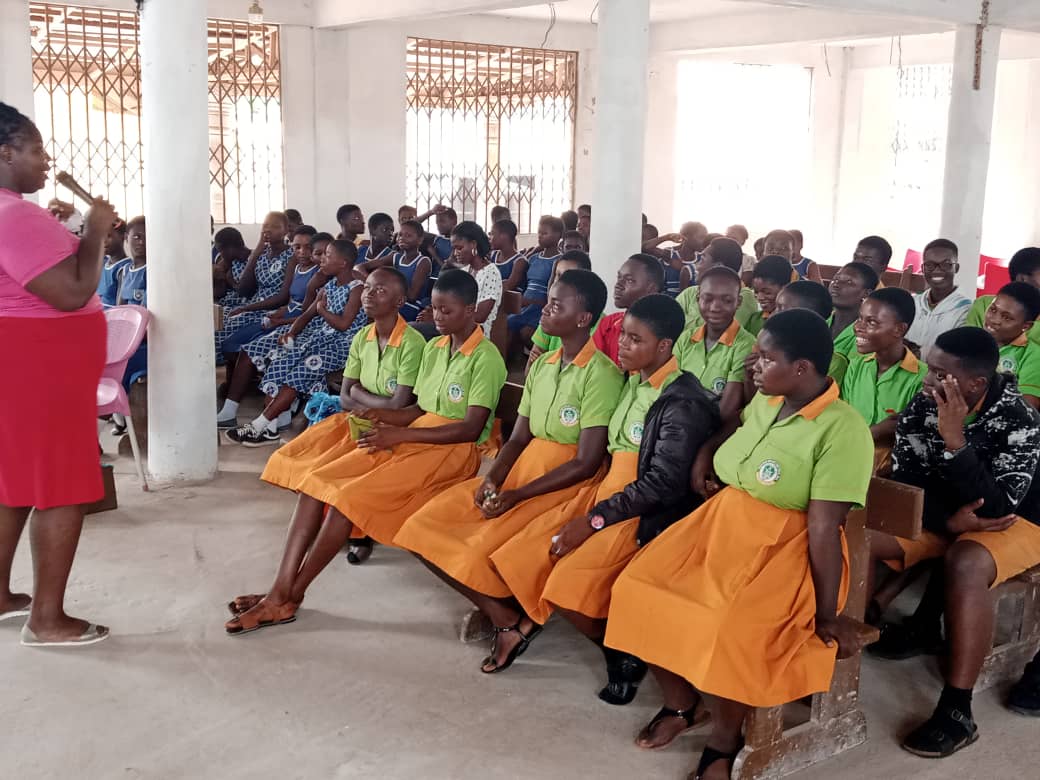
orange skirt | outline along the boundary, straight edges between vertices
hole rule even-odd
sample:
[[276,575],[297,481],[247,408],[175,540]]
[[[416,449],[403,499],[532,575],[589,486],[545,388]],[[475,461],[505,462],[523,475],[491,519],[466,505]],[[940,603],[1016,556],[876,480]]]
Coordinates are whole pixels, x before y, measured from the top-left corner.
[[[561,490],[535,497],[518,505],[498,518],[486,519],[474,502],[474,496],[482,481],[482,477],[462,483],[433,499],[408,519],[395,538],[393,543],[419,555],[460,583],[489,596],[503,598],[510,596],[512,592],[492,566],[490,556],[535,519],[572,499],[599,479],[599,474],[594,478]],[[499,492],[513,490],[538,478],[574,458],[578,447],[535,438],[529,443],[513,466]]]
[[[636,479],[638,470],[638,452],[617,452],[612,458],[609,471],[598,485],[591,485],[570,501],[536,519],[491,555],[492,562],[499,575],[531,619],[543,625],[553,610],[552,603],[565,607],[575,602],[584,603],[590,599],[608,604],[610,589],[614,579],[638,550],[635,540],[635,530],[639,519],[613,525],[593,534],[586,542],[559,561],[549,555],[552,539],[572,519],[586,515],[596,503],[610,497]],[[559,600],[545,598],[547,582],[562,568],[564,572],[558,580]],[[606,617],[605,605],[603,614],[597,616]],[[613,576],[606,576],[614,568]],[[590,596],[589,590],[598,592]]]
[[[317,469],[301,481],[298,490],[337,509],[354,524],[355,529],[383,544],[391,544],[404,521],[432,498],[476,474],[481,461],[474,442],[443,445],[408,443],[398,445],[391,451],[352,450]],[[432,414],[425,414],[412,423],[410,427],[432,428],[448,424],[453,420]]]
[[[780,509],[729,486],[687,517],[672,526],[639,553],[618,578],[612,592],[605,643],[681,675],[701,691],[756,707],[775,706],[829,689],[837,653],[815,635],[815,592],[810,570],[807,513]],[[842,608],[848,591],[848,554],[842,535],[843,572],[838,607]]]
[[302,484],[313,472],[355,450],[357,444],[351,439],[347,413],[338,413],[309,428],[292,441],[275,451],[271,456],[261,476],[262,480],[289,490],[299,491]]

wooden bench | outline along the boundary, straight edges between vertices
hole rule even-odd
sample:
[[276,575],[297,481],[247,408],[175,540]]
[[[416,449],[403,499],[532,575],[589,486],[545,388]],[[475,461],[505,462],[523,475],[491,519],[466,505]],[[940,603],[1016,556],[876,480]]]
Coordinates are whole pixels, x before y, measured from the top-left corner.
[[[881,282],[887,287],[901,287],[903,271],[887,270],[881,274]],[[910,274],[909,279],[909,292],[914,293],[922,292],[928,287],[922,274]],[[839,265],[828,265],[818,264],[823,282],[827,284],[832,280],[834,276],[843,266]]]
[[[751,710],[745,725],[745,746],[735,761],[731,777],[737,780],[783,777],[863,744],[867,738],[866,719],[859,707],[858,696],[861,658],[859,652],[850,658],[837,661],[830,691],[811,696],[807,714],[805,700],[787,705]],[[849,552],[850,580],[847,602],[842,619],[855,627],[861,648],[877,639],[877,630],[862,623],[867,601],[866,584],[869,553],[866,530],[882,531],[913,539],[920,535],[922,528],[923,490],[874,476],[869,489],[866,508],[849,514],[845,530]]]
[[1024,667],[1033,657],[1040,645],[1040,565],[1011,579],[997,587],[994,594],[994,607],[996,611],[996,627],[992,649],[985,660],[974,690],[983,691],[993,686],[1019,679]]

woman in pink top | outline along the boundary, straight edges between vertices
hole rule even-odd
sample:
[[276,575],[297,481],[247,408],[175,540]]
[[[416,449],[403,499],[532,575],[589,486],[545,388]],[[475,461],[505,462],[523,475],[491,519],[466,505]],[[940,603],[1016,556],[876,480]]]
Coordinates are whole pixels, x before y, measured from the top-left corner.
[[[104,242],[116,216],[110,204],[98,198],[88,213],[82,238],[75,237],[46,210],[22,198],[43,188],[51,165],[38,130],[29,119],[10,106],[0,102],[0,364],[13,368],[0,383],[0,620],[29,615],[21,634],[24,645],[81,645],[102,641],[109,630],[64,613],[64,594],[83,523],[82,505],[103,497],[96,431],[96,390],[106,356],[106,325],[96,291],[100,277]],[[31,528],[35,591],[32,597],[10,591],[10,572],[17,545],[29,515],[35,510]]]

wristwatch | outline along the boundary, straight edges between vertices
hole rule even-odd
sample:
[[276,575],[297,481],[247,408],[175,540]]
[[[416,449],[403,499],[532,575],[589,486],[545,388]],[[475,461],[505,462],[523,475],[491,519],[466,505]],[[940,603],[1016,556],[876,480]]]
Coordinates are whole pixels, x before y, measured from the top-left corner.
[[965,444],[955,450],[944,449],[942,454],[943,460],[948,461],[952,460],[955,458],[969,446],[966,442]]
[[602,529],[606,526],[605,519],[600,515],[593,515],[589,517],[589,524],[591,528],[597,531]]

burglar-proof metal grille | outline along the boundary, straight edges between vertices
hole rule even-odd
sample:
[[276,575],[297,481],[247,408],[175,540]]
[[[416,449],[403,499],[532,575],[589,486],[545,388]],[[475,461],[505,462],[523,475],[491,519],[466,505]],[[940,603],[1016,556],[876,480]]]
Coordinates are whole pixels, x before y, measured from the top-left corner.
[[573,52],[410,38],[407,50],[407,188],[409,201],[421,212],[440,202],[453,206],[461,219],[471,219],[487,226],[492,206],[507,205],[521,232],[533,232],[541,214],[557,214],[571,207],[573,196],[573,160],[575,116],[577,96],[577,52]]
[[[143,166],[138,17],[133,12],[32,2],[30,8],[35,113],[56,170],[67,170],[90,191],[110,199],[122,216],[143,213]],[[277,26],[209,20],[209,115],[211,212],[217,222],[251,223],[260,221],[266,211],[284,206],[280,104],[280,58]],[[69,193],[55,187],[52,180],[43,196],[70,199]]]

